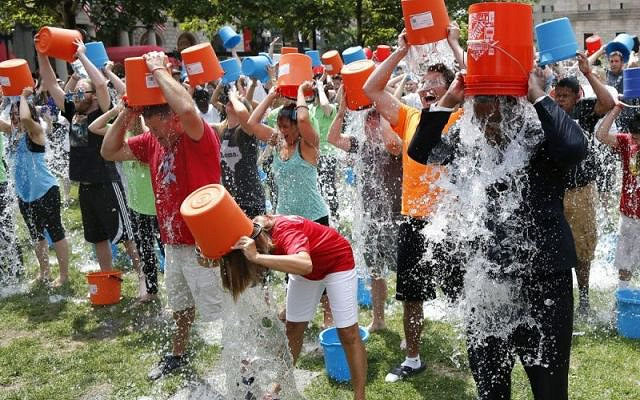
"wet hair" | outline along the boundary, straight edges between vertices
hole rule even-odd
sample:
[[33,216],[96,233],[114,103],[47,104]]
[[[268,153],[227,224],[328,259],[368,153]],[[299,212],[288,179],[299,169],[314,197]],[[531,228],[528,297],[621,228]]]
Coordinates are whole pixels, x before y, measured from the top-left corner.
[[635,113],[634,115],[629,122],[629,132],[632,134],[639,135],[640,133],[640,113]]
[[[234,250],[222,258],[221,269],[221,279],[223,288],[230,292],[235,301],[246,289],[262,282],[264,268],[248,260],[245,256],[242,250]],[[264,254],[269,254],[274,248],[270,235],[265,231],[260,231],[255,238],[256,247],[259,253]]]
[[566,88],[570,90],[575,94],[578,95],[580,91],[580,86],[578,81],[577,78],[573,77],[567,77],[562,79],[557,83],[556,88]]
[[209,92],[206,89],[202,88],[196,88],[194,91],[193,98],[196,104],[200,107],[208,108],[208,105],[210,98]]
[[173,111],[168,104],[162,104],[160,105],[145,106],[142,110],[142,116],[146,119],[161,115],[165,117],[169,115]]
[[452,84],[455,78],[455,73],[444,64],[442,63],[439,63],[431,65],[427,68],[427,72],[434,72],[441,73],[444,77],[448,88],[451,84]]
[[294,104],[288,104],[290,105],[283,106],[278,113],[278,114],[277,118],[278,122],[282,119],[286,119],[293,123],[297,123],[297,114],[296,105]]
[[614,51],[610,53],[608,57],[610,59],[614,56],[619,56],[622,62],[624,58],[622,52],[618,51]]

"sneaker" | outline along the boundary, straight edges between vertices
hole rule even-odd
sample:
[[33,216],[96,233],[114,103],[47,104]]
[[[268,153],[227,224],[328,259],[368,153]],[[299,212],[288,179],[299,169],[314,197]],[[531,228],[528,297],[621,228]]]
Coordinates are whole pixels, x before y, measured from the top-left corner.
[[385,378],[385,382],[392,383],[396,382],[415,375],[425,370],[427,365],[421,361],[419,368],[414,368],[400,364],[400,365],[394,368],[387,374]]
[[164,356],[160,361],[156,367],[155,367],[149,372],[148,377],[151,380],[156,380],[177,370],[187,364],[186,358],[182,356],[175,356],[170,354]]

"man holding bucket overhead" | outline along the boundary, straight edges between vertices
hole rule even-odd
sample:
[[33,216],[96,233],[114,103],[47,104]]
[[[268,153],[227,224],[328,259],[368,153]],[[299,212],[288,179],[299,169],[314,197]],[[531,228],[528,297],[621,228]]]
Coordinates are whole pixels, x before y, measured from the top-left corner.
[[[140,109],[125,108],[108,131],[103,142],[101,153],[105,159],[114,161],[137,160],[149,164],[156,201],[157,215],[162,240],[166,250],[165,279],[169,307],[173,310],[177,328],[173,341],[172,353],[163,357],[158,365],[149,374],[149,379],[157,379],[187,364],[185,353],[190,328],[194,320],[196,307],[203,318],[210,320],[219,317],[222,302],[219,274],[217,270],[199,267],[195,251],[195,241],[180,213],[180,204],[191,192],[207,184],[220,183],[221,176],[219,139],[210,126],[202,120],[189,94],[181,84],[173,79],[166,65],[166,55],[161,52],[152,52],[144,55],[147,67],[160,88],[168,104],[144,106]],[[150,131],[125,140],[126,129],[132,119],[137,117],[141,112]]]

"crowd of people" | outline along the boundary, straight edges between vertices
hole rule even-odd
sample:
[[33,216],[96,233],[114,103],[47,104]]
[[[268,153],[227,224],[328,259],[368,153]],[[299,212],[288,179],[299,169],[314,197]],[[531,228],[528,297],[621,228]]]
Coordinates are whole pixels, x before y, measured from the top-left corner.
[[[349,112],[340,75],[319,74],[299,86],[296,99],[284,98],[276,88],[276,67],[265,84],[244,76],[230,84],[216,82],[194,87],[179,72],[168,68],[164,52],[145,53],[146,66],[162,91],[167,104],[139,107],[127,105],[125,78],[114,73],[112,63],[100,70],[87,58],[85,45],[78,40],[76,55],[86,74],[74,73],[66,83],[58,79],[47,56],[38,52],[38,86],[25,88],[19,98],[3,97],[0,118],[0,203],[2,268],[6,273],[9,253],[16,253],[14,200],[25,222],[39,265],[36,281],[50,280],[49,241],[55,250],[60,273],[52,285],[64,286],[69,280],[69,246],[61,216],[70,181],[77,185],[84,240],[94,246],[101,271],[113,269],[111,244],[123,243],[140,281],[139,302],[155,301],[159,292],[157,241],[165,254],[164,285],[176,325],[171,354],[164,355],[148,376],[155,380],[186,365],[189,332],[197,313],[204,319],[221,318],[223,296],[238,298],[247,287],[269,284],[270,269],[288,274],[286,305],[281,314],[294,363],[300,354],[304,331],[322,303],[325,327],[336,326],[347,356],[355,399],[365,399],[367,355],[359,334],[355,253],[367,264],[359,267],[371,281],[373,301],[371,333],[384,329],[389,269],[396,270],[396,300],[402,303],[406,358],[388,373],[385,380],[391,383],[412,377],[428,368],[420,353],[424,325],[423,304],[442,293],[451,302],[472,300],[465,291],[474,260],[480,257],[489,265],[489,283],[517,286],[529,320],[501,327],[507,331],[497,335],[480,329],[496,317],[472,302],[466,329],[470,367],[481,399],[510,399],[512,370],[516,355],[524,365],[535,399],[567,399],[569,366],[574,310],[572,270],[576,272],[579,294],[577,315],[589,317],[589,274],[598,238],[597,207],[609,210],[617,193],[621,193],[619,234],[615,261],[620,287],[627,287],[640,262],[640,247],[634,245],[640,232],[640,111],[622,103],[624,58],[619,52],[576,55],[576,68],[558,65],[529,72],[527,101],[508,96],[464,96],[465,53],[459,43],[460,30],[454,22],[448,27],[449,63],[425,58],[415,67],[405,61],[412,50],[403,31],[391,56],[379,61],[363,89],[374,105],[365,111]],[[463,186],[471,174],[463,163],[483,156],[478,149],[495,155],[497,167],[509,162],[508,150],[516,144],[524,149],[523,165],[507,165],[505,175],[481,187],[486,199],[485,237],[466,242],[451,230],[438,240],[423,234],[442,210],[443,181]],[[201,256],[180,211],[181,202],[196,189],[212,183],[222,184],[254,223],[253,235],[239,239],[231,252],[218,261]],[[339,230],[338,176],[342,159],[350,159],[356,173],[354,208],[367,215],[363,223],[353,227],[364,241],[357,247]],[[469,142],[466,120],[480,130],[483,147]],[[344,128],[364,113],[359,133]],[[619,157],[623,179],[620,187],[616,178]],[[277,384],[269,396],[278,398]],[[533,119],[521,114],[528,108]]]

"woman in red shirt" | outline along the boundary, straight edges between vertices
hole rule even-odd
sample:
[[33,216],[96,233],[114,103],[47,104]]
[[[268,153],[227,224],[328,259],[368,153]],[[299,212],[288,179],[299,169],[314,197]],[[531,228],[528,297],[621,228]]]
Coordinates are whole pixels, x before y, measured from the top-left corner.
[[365,399],[365,381],[367,365],[366,352],[360,338],[358,325],[357,280],[352,250],[349,242],[334,229],[297,216],[259,216],[254,219],[254,231],[251,237],[240,238],[229,255],[224,256],[221,265],[222,285],[236,298],[248,287],[261,281],[262,272],[267,268],[288,273],[289,279],[286,303],[286,332],[294,365],[301,351],[304,331],[313,316],[325,288],[327,292],[336,327],[345,352],[351,373],[355,399]]

